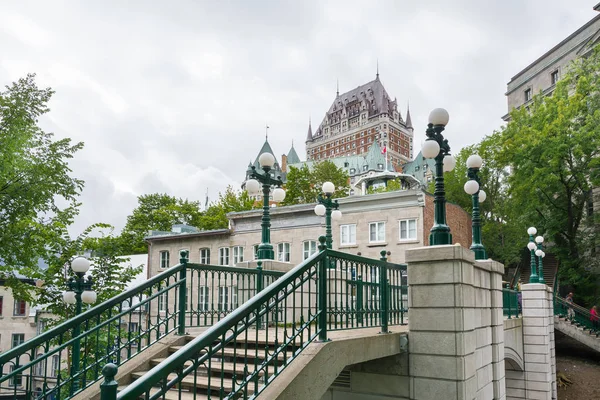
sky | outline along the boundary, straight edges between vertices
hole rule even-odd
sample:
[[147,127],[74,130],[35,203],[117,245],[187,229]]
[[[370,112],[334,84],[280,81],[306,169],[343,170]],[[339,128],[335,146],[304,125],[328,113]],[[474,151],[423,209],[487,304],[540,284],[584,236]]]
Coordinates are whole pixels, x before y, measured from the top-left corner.
[[70,163],[73,175],[86,181],[79,215],[70,230],[75,235],[94,222],[112,223],[118,233],[137,204],[137,196],[160,192],[192,200],[215,201],[228,185],[239,188],[249,161],[254,160],[265,139],[265,125],[269,126],[269,140],[277,156],[288,152],[292,143],[303,160],[309,117],[317,127],[335,97],[337,80],[342,93],[374,79],[378,62],[380,78],[391,97],[396,97],[403,118],[409,103],[415,134],[415,155],[423,141],[429,110],[438,107],[446,108],[451,116],[445,134],[454,153],[499,128],[507,111],[505,91],[511,77],[595,16],[594,1],[528,0],[482,1],[478,0],[262,1],[117,1],[23,1],[0,1],[0,85],[5,86],[29,73],[36,73],[39,87],[52,87],[56,92],[50,103],[51,111],[40,122],[42,129],[86,144]]

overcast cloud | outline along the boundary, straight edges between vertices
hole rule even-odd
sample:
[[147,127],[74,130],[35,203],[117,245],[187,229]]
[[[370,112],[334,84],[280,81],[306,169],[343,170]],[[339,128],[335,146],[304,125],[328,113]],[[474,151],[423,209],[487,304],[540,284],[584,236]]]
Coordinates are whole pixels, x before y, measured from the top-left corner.
[[43,127],[59,136],[85,142],[85,147],[71,163],[74,175],[85,180],[81,213],[71,231],[76,234],[93,222],[108,222],[121,230],[139,195],[160,192],[204,202],[206,189],[212,202],[227,185],[239,187],[249,160],[255,157],[264,140],[265,123],[270,126],[269,140],[277,154],[287,153],[293,141],[302,159],[309,115],[317,127],[334,98],[337,78],[342,93],[375,78],[377,58],[381,79],[391,97],[397,97],[403,117],[409,101],[415,133],[416,153],[422,140],[429,110],[442,106],[451,113],[446,135],[454,152],[500,127],[506,110],[505,85],[520,70],[596,15],[593,1],[540,0],[536,1],[509,0],[492,2],[476,0],[304,1],[31,1],[0,2],[0,84],[5,85],[34,71],[39,85],[56,91]]

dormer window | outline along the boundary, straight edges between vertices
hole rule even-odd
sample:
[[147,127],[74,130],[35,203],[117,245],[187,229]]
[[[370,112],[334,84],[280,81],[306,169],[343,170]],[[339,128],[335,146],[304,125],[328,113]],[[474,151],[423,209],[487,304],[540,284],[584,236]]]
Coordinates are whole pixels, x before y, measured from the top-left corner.
[[363,165],[363,171],[367,171],[368,165],[364,164],[366,165]]
[[378,168],[381,169],[383,169],[383,164],[378,164]]
[[350,168],[350,173],[353,174],[356,172],[355,168]]

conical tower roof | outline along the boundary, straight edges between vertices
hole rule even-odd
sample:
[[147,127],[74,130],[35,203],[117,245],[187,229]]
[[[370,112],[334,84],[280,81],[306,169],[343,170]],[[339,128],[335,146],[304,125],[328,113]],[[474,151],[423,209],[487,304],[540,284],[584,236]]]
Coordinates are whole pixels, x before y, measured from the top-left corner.
[[413,129],[412,123],[411,119],[409,106],[407,106],[406,122],[405,124],[407,128]]
[[267,139],[264,143],[257,155],[255,159],[254,164],[258,169],[259,163],[259,159],[260,155],[266,152],[272,154],[274,157],[277,164],[277,158],[274,153]]
[[295,149],[292,143],[292,146],[290,150],[287,155],[287,163],[290,164],[296,164],[301,162],[301,161],[295,150]]
[[311,142],[313,139],[313,137],[311,123],[310,118],[309,120],[309,124],[308,131],[307,135],[306,142]]

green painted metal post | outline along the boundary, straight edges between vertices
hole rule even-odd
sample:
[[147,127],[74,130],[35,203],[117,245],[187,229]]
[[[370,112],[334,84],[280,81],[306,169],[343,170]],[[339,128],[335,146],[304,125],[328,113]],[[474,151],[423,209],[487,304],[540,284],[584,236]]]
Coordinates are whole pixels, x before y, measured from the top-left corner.
[[[545,284],[544,274],[543,271],[543,258],[540,254],[540,256],[538,256],[538,269],[539,283]],[[543,243],[538,243],[537,245],[537,249],[543,251]]]
[[[73,337],[76,338],[73,343],[72,351],[71,364],[71,376],[73,379],[71,386],[70,394],[72,395],[79,390],[79,378],[77,375],[79,371],[80,361],[80,340],[78,337],[81,332],[81,327],[78,323],[73,330]],[[81,314],[82,310],[81,290],[76,290],[75,293],[76,303],[76,307],[75,314],[77,315]],[[80,277],[77,282],[84,278]]]
[[430,231],[429,241],[429,245],[443,245],[452,244],[452,236],[450,232],[450,228],[446,222],[446,205],[443,170],[443,161],[445,156],[449,155],[450,149],[447,139],[444,139],[442,133],[445,128],[443,125],[434,125],[430,123],[426,132],[427,140],[434,140],[440,145],[440,150],[438,154],[435,158],[435,180],[434,203],[434,224]]
[[363,303],[363,295],[364,297],[363,290],[363,284],[362,275],[358,275],[357,278],[356,284],[356,288],[357,316],[357,322],[362,324],[363,320],[363,310],[364,312]]
[[[260,293],[263,289],[264,281],[263,272],[262,261],[258,261],[256,271],[257,269],[256,282],[256,294]],[[257,315],[256,322],[256,328],[258,329],[262,329],[262,323],[261,321],[262,319],[260,315]]]
[[388,333],[388,310],[387,287],[387,263],[386,250],[381,250],[380,254],[381,256],[380,260],[384,262],[380,268],[379,278],[380,290],[381,319],[381,333]]
[[[475,260],[483,260],[487,259],[486,251],[482,243],[481,223],[479,201],[479,190],[472,195],[472,244],[470,248],[475,254]],[[468,168],[468,176],[469,180],[475,180],[480,185],[481,185],[478,173],[480,168]]]
[[185,266],[180,271],[179,282],[180,280],[179,293],[179,300],[178,331],[178,335],[185,335],[185,317],[187,308],[186,299],[186,293],[187,289],[186,282],[187,265],[189,257],[189,252],[186,250],[180,250],[180,264],[183,264]]
[[[529,281],[529,283],[539,283],[539,276],[538,276],[536,268],[535,249],[531,249],[533,250],[530,250],[530,259],[531,273]],[[530,242],[535,244],[534,237],[534,235],[529,235]]]
[[[325,236],[326,240],[325,244],[328,249],[332,249],[333,240],[332,235],[332,212],[339,209],[339,203],[335,200],[331,200],[332,193],[325,193],[325,197],[318,195],[317,199],[317,203],[322,204],[325,208],[325,216],[326,234]],[[329,268],[335,268],[335,263],[331,262],[329,264]]]
[[[318,271],[318,295],[319,317],[318,321],[319,329],[319,341],[328,341],[327,334],[327,273],[329,260],[326,252],[326,256],[319,262]],[[320,243],[319,248],[319,252],[327,251],[326,243],[326,239],[323,235],[318,238]]]
[[115,364],[109,363],[104,366],[102,370],[102,374],[105,378],[104,382],[100,386],[100,400],[117,400],[118,383],[115,379],[118,369]]
[[[265,259],[274,260],[274,250],[272,245],[270,242],[270,209],[269,200],[270,186],[270,182],[266,181],[267,182],[263,182],[263,215],[261,221],[262,235],[260,244],[257,252],[258,256],[258,259]],[[268,175],[268,168],[265,173]]]

